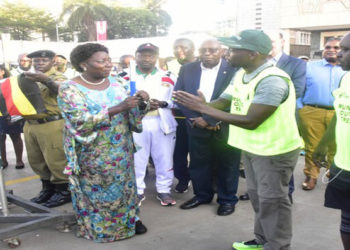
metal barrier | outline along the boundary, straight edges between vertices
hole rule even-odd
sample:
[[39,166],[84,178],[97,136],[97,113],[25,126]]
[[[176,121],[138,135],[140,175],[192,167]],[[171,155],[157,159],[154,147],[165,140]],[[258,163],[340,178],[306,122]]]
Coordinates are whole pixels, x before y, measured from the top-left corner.
[[[0,215],[0,223],[12,224],[4,229],[0,229],[0,239],[8,244],[12,248],[20,246],[21,242],[17,237],[20,234],[42,228],[42,227],[56,225],[60,223],[63,224],[61,232],[68,232],[69,226],[75,223],[75,217],[73,213],[63,212],[48,208],[39,204],[34,203],[17,196],[13,195],[11,191],[6,191],[5,187],[5,183],[3,179],[3,169],[0,157],[0,192],[2,208],[1,209],[2,213]],[[8,202],[16,205],[24,209],[28,213],[12,214],[11,215],[8,207]]]

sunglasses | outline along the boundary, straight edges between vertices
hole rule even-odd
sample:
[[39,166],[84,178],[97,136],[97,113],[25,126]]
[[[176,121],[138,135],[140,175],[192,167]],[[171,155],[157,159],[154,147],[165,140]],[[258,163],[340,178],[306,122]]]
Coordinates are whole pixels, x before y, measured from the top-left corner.
[[211,54],[217,53],[219,50],[219,48],[203,48],[199,49],[199,52],[202,54],[206,53],[207,51]]

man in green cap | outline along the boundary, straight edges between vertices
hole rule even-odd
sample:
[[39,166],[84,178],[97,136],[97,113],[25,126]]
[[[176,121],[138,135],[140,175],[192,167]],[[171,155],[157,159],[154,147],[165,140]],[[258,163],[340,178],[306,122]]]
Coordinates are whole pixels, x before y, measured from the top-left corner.
[[[173,93],[176,102],[191,109],[213,117],[214,118],[231,124],[228,142],[231,146],[242,149],[242,156],[247,178],[247,188],[255,214],[255,222],[254,229],[255,239],[243,242],[234,242],[233,247],[238,250],[244,249],[287,250],[291,249],[292,226],[291,215],[291,204],[288,198],[288,184],[298,158],[300,144],[300,140],[295,118],[295,92],[293,84],[288,74],[269,63],[267,59],[272,46],[271,41],[267,35],[261,30],[244,30],[237,36],[218,38],[222,43],[230,48],[229,62],[236,67],[243,67],[236,74],[227,88],[220,98],[209,103],[205,103],[201,92],[196,96],[180,91]],[[230,113],[220,111],[231,106]]]

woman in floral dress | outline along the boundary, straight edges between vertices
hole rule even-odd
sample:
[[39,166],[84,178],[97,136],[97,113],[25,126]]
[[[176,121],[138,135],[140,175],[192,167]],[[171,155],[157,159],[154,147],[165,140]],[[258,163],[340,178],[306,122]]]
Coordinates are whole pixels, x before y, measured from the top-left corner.
[[149,110],[149,105],[141,105],[143,109],[139,107],[141,102],[148,102],[148,94],[142,90],[132,97],[128,97],[125,83],[122,79],[108,76],[113,66],[107,48],[99,44],[88,43],[76,47],[71,53],[71,62],[77,71],[82,72],[80,76],[74,78],[61,85],[59,90],[58,103],[65,121],[64,146],[68,162],[65,172],[69,176],[73,207],[76,213],[78,225],[77,235],[98,242],[109,242],[123,239],[146,232],[146,228],[138,218],[138,209],[133,157],[134,147],[132,136],[132,131],[140,132],[142,130],[141,123],[142,116]]

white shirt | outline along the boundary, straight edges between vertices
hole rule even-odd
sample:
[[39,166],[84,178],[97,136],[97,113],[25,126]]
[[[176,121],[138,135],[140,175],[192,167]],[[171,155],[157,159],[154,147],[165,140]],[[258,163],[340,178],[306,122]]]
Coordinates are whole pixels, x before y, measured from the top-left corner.
[[209,102],[211,99],[214,89],[216,80],[221,63],[221,59],[220,58],[220,62],[214,67],[210,69],[203,66],[202,62],[201,65],[201,70],[202,70],[201,74],[199,90],[203,93],[207,102]]
[[274,57],[269,60],[269,62],[273,64],[273,66],[277,66],[276,65],[280,59],[282,55],[282,52],[281,52]]

